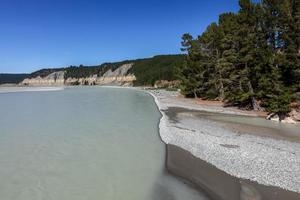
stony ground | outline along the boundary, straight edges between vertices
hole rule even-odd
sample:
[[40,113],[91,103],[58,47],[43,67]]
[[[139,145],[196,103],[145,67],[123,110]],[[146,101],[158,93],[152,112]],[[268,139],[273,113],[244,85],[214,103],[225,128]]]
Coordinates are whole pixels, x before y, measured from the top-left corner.
[[269,137],[261,137],[253,134],[240,134],[229,129],[216,122],[202,118],[197,117],[192,114],[178,114],[175,121],[170,119],[166,111],[172,107],[178,107],[195,110],[244,115],[246,114],[233,109],[226,109],[219,105],[200,105],[178,97],[178,92],[169,92],[161,90],[152,90],[151,93],[155,98],[157,104],[163,116],[160,123],[160,133],[164,143],[176,145],[189,151],[197,157],[210,163],[231,175],[238,177],[255,181],[261,184],[275,186],[292,191],[300,193],[300,143],[277,139]]

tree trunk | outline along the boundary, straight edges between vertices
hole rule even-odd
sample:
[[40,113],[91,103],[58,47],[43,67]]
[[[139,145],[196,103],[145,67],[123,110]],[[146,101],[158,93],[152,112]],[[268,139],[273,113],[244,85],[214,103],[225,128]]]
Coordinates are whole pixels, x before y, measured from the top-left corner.
[[255,112],[256,111],[262,111],[263,110],[257,101],[255,97],[251,97],[252,106]]
[[[250,97],[253,110],[256,111],[261,111],[263,110],[261,106],[259,104],[254,96],[254,91],[250,80],[249,79],[248,77],[248,87],[250,94],[251,92],[251,97]],[[249,71],[248,67],[248,63],[246,61],[245,66],[247,70],[248,71]]]
[[261,106],[260,106],[258,102],[254,96],[254,93],[252,85],[250,81],[248,81],[248,87],[251,94],[251,103],[254,111],[261,111],[263,110]]
[[225,98],[224,85],[222,79],[222,74],[220,68],[220,59],[218,48],[217,50],[217,68],[216,70],[218,71],[219,85],[219,100],[223,101]]
[[198,97],[196,91],[194,89],[193,94],[194,92],[194,96],[197,100]]
[[224,86],[222,80],[220,80],[220,91],[219,89],[220,95],[220,99],[222,102],[225,98]]

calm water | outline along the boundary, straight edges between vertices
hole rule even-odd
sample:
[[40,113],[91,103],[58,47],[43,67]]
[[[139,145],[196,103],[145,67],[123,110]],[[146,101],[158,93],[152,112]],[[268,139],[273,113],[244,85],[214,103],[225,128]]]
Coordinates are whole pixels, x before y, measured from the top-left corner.
[[157,125],[160,117],[153,100],[148,94],[128,89],[119,89],[91,87],[67,89],[61,91],[4,93],[0,95],[0,199],[9,200],[100,200],[182,200],[205,199],[201,194],[165,172],[165,145],[160,141]]
[[240,127],[245,127],[241,129],[244,129],[247,133],[247,131],[251,133],[260,133],[260,135],[270,136],[281,139],[288,139],[292,141],[300,142],[300,125],[298,124],[288,124],[280,123],[268,120],[264,119],[266,118],[258,117],[242,116],[226,114],[214,113],[202,112],[199,116],[216,121],[222,122],[228,125],[240,125]]

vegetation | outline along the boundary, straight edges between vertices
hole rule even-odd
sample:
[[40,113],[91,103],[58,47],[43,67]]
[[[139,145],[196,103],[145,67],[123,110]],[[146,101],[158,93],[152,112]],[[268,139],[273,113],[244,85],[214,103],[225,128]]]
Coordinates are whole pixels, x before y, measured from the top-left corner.
[[42,69],[34,72],[30,74],[28,78],[34,78],[38,76],[43,77],[41,78],[45,77],[54,72],[61,71],[65,69],[63,68],[49,68],[45,69]]
[[0,74],[0,84],[16,84],[20,82],[26,78],[27,78],[28,74]]
[[204,33],[195,38],[188,34],[183,34],[182,49],[187,55],[183,66],[177,69],[177,73],[182,83],[181,85],[182,93],[188,97],[197,97],[205,99],[214,99],[223,101],[228,104],[244,107],[251,109],[258,110],[266,109],[268,111],[280,114],[284,114],[290,111],[290,102],[299,98],[300,86],[300,0],[263,0],[256,4],[250,0],[239,0],[240,9],[238,13],[225,13],[220,15],[218,23],[213,23],[209,25]]
[[110,69],[113,71],[122,65],[131,62],[129,61],[122,61],[124,62],[107,63],[101,64],[103,65],[91,66],[82,66],[84,65],[76,66],[72,66],[62,69],[66,72],[65,75],[65,79],[70,78],[82,78],[89,77],[95,75],[101,76],[107,71]]
[[89,77],[95,75],[101,76],[109,70],[113,71],[125,64],[133,63],[133,67],[129,70],[128,74],[134,74],[137,79],[134,85],[154,85],[155,82],[159,80],[175,80],[174,70],[176,66],[182,65],[184,61],[185,55],[161,55],[156,57],[134,60],[127,60],[120,62],[109,63],[105,63],[100,65],[92,66],[82,66],[84,65],[76,66],[72,66],[64,68],[42,69],[35,72],[31,73],[29,77],[31,78],[39,76],[44,77],[54,72],[61,71],[65,71],[65,79],[70,78],[82,78]]
[[65,79],[70,78],[76,78],[89,77],[95,74],[98,74],[100,69],[100,66],[85,66],[81,65],[79,66],[71,66],[67,68],[64,69],[65,73],[64,77]]
[[171,81],[176,79],[174,73],[176,66],[177,68],[183,64],[184,60],[184,55],[162,55],[160,56],[156,56],[152,58],[136,60],[132,68],[129,72],[129,73],[133,73],[136,77],[137,79],[135,83],[135,85],[149,85],[153,86],[156,81],[161,80],[166,80]]
[[102,75],[109,70],[113,71],[125,64],[133,63],[133,67],[128,71],[128,74],[134,74],[137,79],[134,85],[154,85],[155,82],[159,80],[167,80],[171,81],[176,79],[174,72],[175,67],[183,64],[185,56],[183,55],[162,55],[158,56],[155,56],[151,58],[140,59],[136,60],[126,60],[121,62],[109,63],[105,63],[101,65],[95,66],[86,66],[80,65],[79,67],[75,66],[71,66],[64,69],[66,71],[65,78],[75,78],[88,77],[96,74],[101,77]]

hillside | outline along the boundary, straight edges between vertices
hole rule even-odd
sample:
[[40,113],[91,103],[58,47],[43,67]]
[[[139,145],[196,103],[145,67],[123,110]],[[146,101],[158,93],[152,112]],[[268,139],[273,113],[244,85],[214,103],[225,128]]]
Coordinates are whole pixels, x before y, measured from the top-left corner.
[[[25,82],[26,86],[29,83],[33,83],[37,85],[42,82],[46,84],[55,84],[57,79],[59,78],[58,84],[64,83],[77,85],[78,84],[100,84],[107,83],[117,81],[113,79],[123,80],[126,82],[133,81],[132,84],[136,86],[147,85],[154,85],[155,82],[159,80],[166,80],[171,81],[175,79],[174,71],[175,67],[182,65],[184,60],[185,55],[159,55],[151,58],[147,58],[134,60],[127,60],[119,62],[109,63],[104,63],[100,65],[90,66],[86,66],[82,65],[78,66],[73,66],[62,68],[42,69],[34,72],[29,75]],[[125,73],[118,74],[118,76],[112,76],[113,72],[127,65],[131,64],[129,68],[127,68]],[[96,80],[95,77],[99,78],[105,76],[105,81],[103,78],[100,80]],[[107,74],[108,71],[111,71],[110,75]],[[131,76],[135,76],[134,78]]]
[[183,55],[163,55],[161,56],[156,56],[152,58],[146,59],[136,60],[132,68],[129,72],[134,74],[137,78],[135,85],[154,85],[155,82],[159,80],[166,80],[171,81],[176,79],[175,74],[175,68],[183,65],[183,60],[184,62],[185,56]]
[[0,84],[16,84],[20,82],[24,79],[28,77],[28,74],[0,74]]

